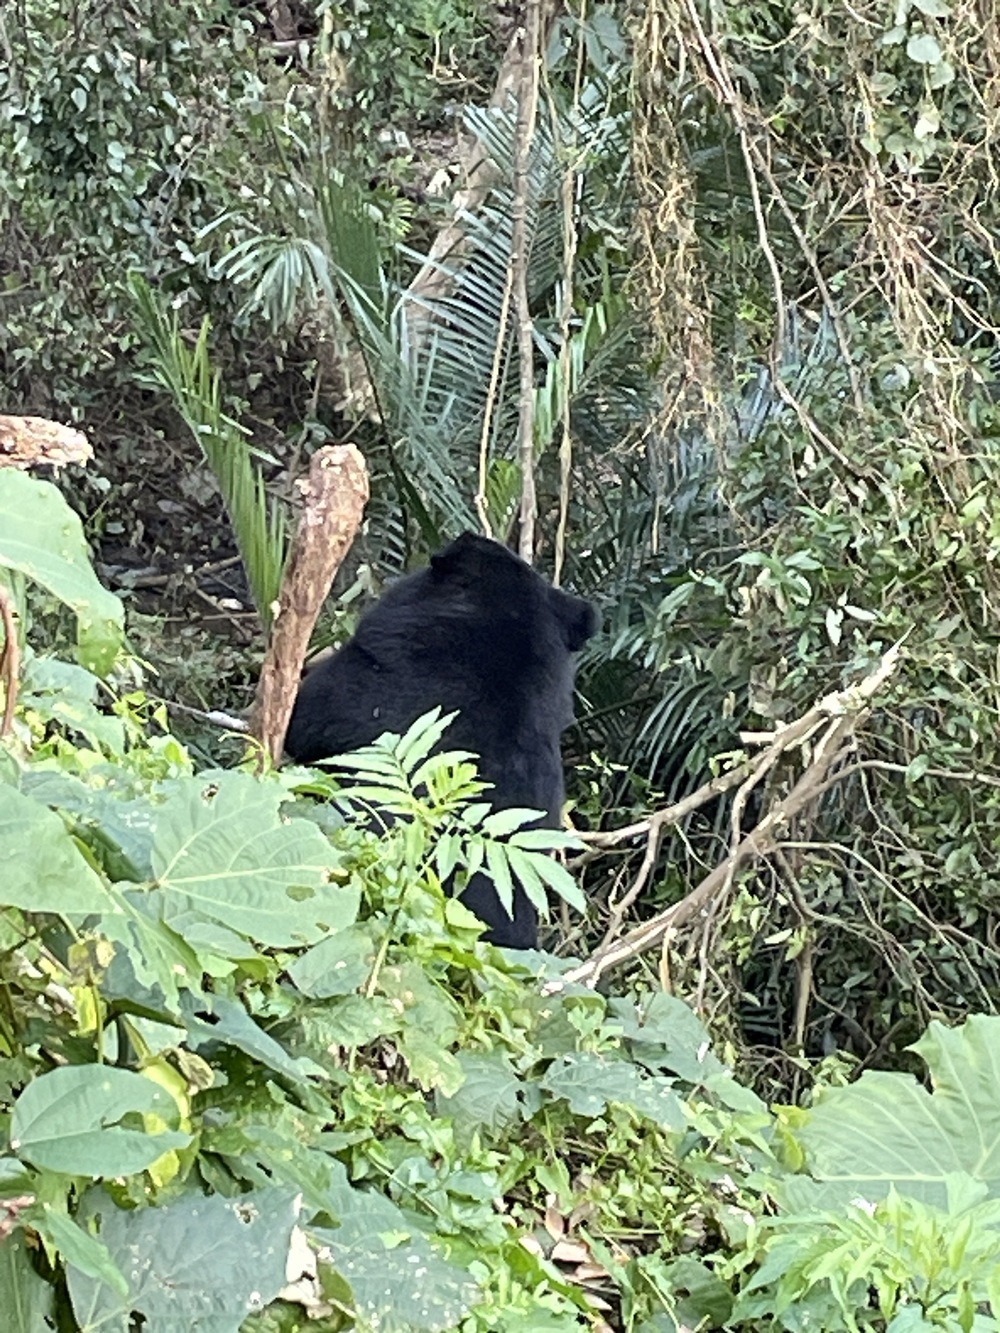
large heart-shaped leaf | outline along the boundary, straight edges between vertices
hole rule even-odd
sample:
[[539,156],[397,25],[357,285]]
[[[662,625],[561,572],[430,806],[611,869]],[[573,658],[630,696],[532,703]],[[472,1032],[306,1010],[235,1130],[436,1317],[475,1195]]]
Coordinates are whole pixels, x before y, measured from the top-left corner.
[[265,945],[276,947],[315,942],[331,930],[341,930],[354,923],[360,898],[356,887],[330,884],[330,872],[340,866],[340,857],[313,822],[282,817],[278,807],[287,794],[276,784],[263,783],[244,773],[217,772],[177,782],[167,800],[156,810],[152,865],[161,894],[162,918],[183,936],[188,923],[206,917]]
[[794,1176],[783,1185],[782,1196],[791,1208],[832,1207],[858,1197],[878,1202],[893,1184],[898,1192],[943,1208],[948,1208],[948,1177],[962,1172],[987,1185],[991,1197],[1000,1197],[1000,1017],[976,1015],[954,1030],[934,1021],[915,1048],[928,1064],[934,1089],[930,1092],[910,1074],[870,1071],[853,1085],[829,1090],[795,1129],[812,1180]]

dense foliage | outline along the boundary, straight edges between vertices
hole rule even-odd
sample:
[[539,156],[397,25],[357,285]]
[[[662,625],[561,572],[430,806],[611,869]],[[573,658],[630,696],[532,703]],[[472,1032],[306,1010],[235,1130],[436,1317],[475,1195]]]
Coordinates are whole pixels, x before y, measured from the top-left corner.
[[[415,843],[381,850],[307,801],[330,790],[318,777],[216,771],[240,755],[179,710],[249,701],[296,480],[316,444],[351,435],[373,472],[367,526],[337,587],[326,638],[350,629],[364,596],[485,512],[496,534],[512,534],[525,474],[514,442],[521,395],[508,281],[515,209],[516,111],[493,87],[510,87],[508,9],[474,0],[179,1],[23,0],[0,9],[0,410],[78,419],[98,445],[98,466],[65,482],[98,549],[100,574],[125,598],[132,644],[160,675],[117,653],[122,613],[76,565],[6,550],[7,583],[32,629],[16,744],[3,762],[5,910],[7,1088],[21,1145],[67,1133],[46,1126],[52,1077],[83,1069],[70,1103],[90,1107],[85,1153],[168,1134],[155,1158],[10,1155],[10,1199],[9,1278],[88,1321],[162,1309],[109,1258],[137,1236],[157,1255],[204,1204],[267,1188],[271,1252],[310,1227],[334,1328],[361,1317],[407,1327],[577,1327],[587,1283],[612,1304],[611,1327],[993,1328],[996,1063],[1000,661],[997,652],[1000,210],[995,146],[1000,65],[991,0],[730,3],[567,6],[547,14],[538,122],[526,177],[538,559],[603,605],[605,628],[582,662],[577,726],[567,737],[575,825],[593,832],[629,825],[730,770],[821,697],[862,677],[898,642],[899,667],[830,780],[766,855],[742,860],[710,903],[598,996],[570,987],[541,999],[534,970],[481,950],[438,890],[443,811],[409,793]],[[796,775],[781,763],[678,820],[646,866],[641,838],[579,858],[588,918],[566,917],[549,941],[567,954],[689,895],[787,793]],[[224,906],[170,878],[167,829],[214,827],[226,804],[237,828],[293,829],[315,856],[285,911],[344,888],[329,939],[274,937],[279,868],[251,863]],[[31,546],[68,523],[57,494],[9,490],[0,535]],[[440,1276],[440,1306],[383,1310],[374,1293],[389,1269],[379,1246]],[[663,990],[691,998],[739,1076],[702,1068],[704,1032]],[[375,1255],[350,1222],[357,1189],[385,1202]],[[907,1102],[905,1162],[881,1117]],[[67,624],[53,597],[78,614],[78,662],[64,661]],[[217,1317],[238,1322],[249,1300],[236,1277]],[[921,1069],[932,1068],[932,1096],[905,1078],[860,1070]],[[430,802],[474,795],[456,768]],[[818,1099],[815,1110],[769,1112],[747,1089],[779,1103]],[[198,1293],[212,1284],[176,1272],[163,1287]],[[247,1215],[202,1213],[220,1235]],[[250,1226],[242,1273],[260,1271]]]
[[[139,1315],[148,1329],[297,1330],[306,1311],[320,1330],[632,1329],[644,1333],[691,1328],[996,1328],[1000,1297],[995,1257],[1000,1240],[1000,1019],[980,1017],[953,1031],[935,1023],[917,1047],[932,1074],[933,1093],[909,1075],[868,1073],[852,1086],[828,1087],[810,1111],[771,1111],[713,1055],[704,1027],[680,1001],[661,992],[602,996],[559,979],[565,967],[545,955],[508,955],[476,942],[479,926],[440,886],[456,865],[486,865],[501,884],[511,867],[564,888],[564,878],[539,850],[560,834],[519,833],[512,813],[486,818],[467,756],[426,756],[445,721],[431,719],[360,754],[344,790],[320,772],[195,771],[184,748],[161,727],[121,657],[109,678],[29,649],[16,727],[0,762],[0,969],[4,1000],[0,1024],[0,1304],[9,1330],[128,1328]],[[0,564],[23,617],[39,584],[75,610],[84,654],[107,666],[121,614],[83,559],[81,532],[52,486],[0,471]],[[354,818],[377,800],[399,819],[379,838]]]

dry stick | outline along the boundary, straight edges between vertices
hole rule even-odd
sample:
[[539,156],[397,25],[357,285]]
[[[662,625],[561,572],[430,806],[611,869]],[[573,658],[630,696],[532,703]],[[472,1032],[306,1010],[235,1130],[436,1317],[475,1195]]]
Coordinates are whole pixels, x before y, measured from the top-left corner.
[[308,477],[297,483],[304,496],[304,507],[281,588],[274,625],[258,687],[252,730],[273,763],[280,758],[308,643],[319,612],[334,577],[360,526],[369,493],[367,468],[363,457],[354,445],[325,446],[313,456]]
[[479,448],[478,477],[475,505],[484,535],[491,538],[493,534],[489,516],[486,489],[488,465],[489,441],[498,390],[501,364],[503,357],[512,288],[513,272],[509,266],[505,282],[489,383],[485,402]]
[[[574,276],[578,242],[576,219],[576,193],[579,176],[576,164],[579,156],[578,141],[579,133],[575,123],[570,149],[570,159],[566,164],[562,185],[563,233],[563,284],[559,315],[560,344],[559,377],[561,387],[559,460],[560,466],[559,509],[555,542],[553,584],[558,587],[561,581],[568,524],[573,452],[570,415],[572,366],[571,349],[571,322],[574,306]],[[577,58],[574,81],[573,104],[579,107],[582,88],[585,52],[584,26],[586,21],[586,0],[582,0],[577,39]],[[554,103],[550,95],[549,103],[553,128],[559,125]]]
[[0,619],[3,625],[5,638],[3,646],[0,650],[0,679],[5,683],[5,704],[2,724],[0,724],[0,739],[11,733],[18,688],[20,664],[20,652],[14,616],[13,603],[6,589],[0,586]]
[[810,765],[788,795],[774,806],[749,835],[682,900],[631,931],[619,940],[603,945],[581,966],[565,974],[565,981],[593,986],[606,970],[656,946],[670,933],[728,890],[736,872],[746,861],[767,855],[776,844],[781,829],[786,826],[815,798],[818,786],[823,782],[844,741],[852,735],[859,718],[845,716],[829,724],[823,739],[823,757]]
[[518,95],[512,212],[511,270],[517,320],[519,363],[519,404],[517,454],[521,468],[521,499],[519,521],[519,554],[529,563],[533,560],[536,505],[533,440],[534,418],[534,340],[527,281],[528,261],[527,212],[529,186],[529,167],[538,101],[539,71],[540,0],[527,0],[525,11],[525,35]]
[[[887,651],[876,668],[857,684],[825,696],[804,715],[778,732],[763,755],[716,779],[684,801],[630,827],[603,834],[579,835],[592,846],[611,847],[646,833],[647,846],[637,880],[615,910],[612,925],[598,949],[584,964],[566,974],[566,980],[594,985],[604,970],[657,945],[668,933],[687,920],[717,894],[727,893],[737,868],[748,859],[766,854],[776,843],[779,831],[821,792],[840,749],[868,713],[867,705],[898,667],[901,645],[897,643]],[[611,935],[651,874],[663,829],[716,794],[742,781],[747,792],[787,749],[804,743],[825,722],[826,730],[817,743],[814,759],[787,796],[774,807],[752,832],[734,845],[726,859],[683,899],[615,942]]]

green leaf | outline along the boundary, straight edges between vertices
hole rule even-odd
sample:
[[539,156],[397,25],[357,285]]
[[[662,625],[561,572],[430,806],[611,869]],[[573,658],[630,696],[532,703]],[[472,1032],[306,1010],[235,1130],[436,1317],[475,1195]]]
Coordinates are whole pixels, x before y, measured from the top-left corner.
[[456,1328],[481,1295],[478,1288],[463,1269],[438,1257],[426,1240],[415,1234],[405,1215],[385,1197],[344,1184],[331,1190],[331,1210],[341,1224],[336,1228],[308,1228],[308,1234],[329,1250],[337,1275],[349,1284],[357,1311],[368,1328],[405,1329],[409,1333],[443,1333]]
[[120,718],[101,712],[95,705],[100,679],[81,666],[51,658],[32,657],[26,663],[19,700],[21,708],[37,711],[43,719],[56,721],[64,728],[77,732],[96,747],[103,747],[120,756],[124,748],[124,727]]
[[592,1052],[570,1052],[556,1059],[540,1081],[542,1088],[557,1097],[565,1098],[575,1114],[591,1118],[601,1115],[610,1102],[632,1107],[636,1112],[669,1129],[682,1130],[688,1125],[680,1100],[665,1078],[647,1076],[628,1062],[611,1060]]
[[162,1088],[135,1072],[98,1065],[65,1066],[40,1075],[16,1098],[11,1125],[11,1149],[38,1168],[93,1178],[129,1175],[144,1170],[166,1151],[185,1147],[192,1141],[189,1135],[171,1131],[159,1132],[120,1128],[118,1122],[131,1115],[153,1114],[169,1123],[177,1119],[176,1101]]
[[218,772],[176,782],[166,802],[156,810],[152,866],[160,889],[163,920],[183,936],[189,923],[205,916],[262,944],[279,947],[316,941],[329,930],[340,930],[354,923],[359,905],[359,888],[329,883],[330,873],[342,860],[312,821],[282,818],[278,809],[286,794],[277,784],[258,781],[248,774]]
[[66,1264],[70,1264],[89,1276],[108,1285],[111,1289],[123,1296],[128,1292],[128,1283],[113,1260],[107,1247],[97,1236],[82,1228],[68,1215],[44,1204],[41,1219],[33,1219],[41,1236],[58,1250]]
[[279,596],[287,549],[285,508],[268,495],[262,473],[251,453],[245,431],[223,412],[220,375],[212,369],[208,348],[209,323],[206,317],[193,348],[182,335],[178,313],[168,314],[166,298],[152,288],[138,272],[132,272],[128,279],[135,305],[137,321],[148,344],[154,380],[171,394],[175,405],[213,471],[226,506],[257,610],[265,624],[270,624],[274,604]]
[[[239,1002],[215,995],[196,998],[186,994],[183,1003],[185,1025],[189,1035],[189,1042],[193,1049],[208,1048],[220,1043],[232,1046],[274,1071],[297,1082],[308,1076],[325,1076],[322,1068],[307,1057],[296,1058],[289,1055],[281,1045],[258,1025]],[[198,1013],[192,1012],[197,1004]]]
[[311,998],[324,999],[353,993],[363,984],[369,974],[374,957],[375,949],[370,937],[361,929],[348,928],[332,935],[306,951],[290,964],[287,971],[297,989]]
[[963,1172],[988,1185],[992,1195],[1000,1194],[1000,1017],[976,1015],[954,1030],[935,1021],[914,1048],[928,1064],[934,1089],[930,1093],[910,1074],[869,1071],[849,1087],[828,1089],[796,1130],[814,1184],[797,1177],[788,1182],[787,1197],[795,1208],[819,1199],[825,1208],[859,1197],[877,1203],[893,1186],[899,1194],[947,1209],[950,1176]]
[[34,912],[49,912],[71,917],[114,911],[114,903],[102,881],[86,861],[58,815],[11,787],[0,784],[0,900],[0,904]]
[[452,1117],[456,1134],[467,1143],[475,1132],[484,1129],[491,1135],[500,1135],[523,1118],[520,1096],[521,1082],[508,1056],[501,1051],[484,1054],[459,1051],[457,1059],[464,1078],[462,1084],[450,1095],[439,1091],[435,1100],[439,1114]]
[[53,485],[11,468],[0,469],[0,565],[16,569],[48,590],[76,613],[79,656],[84,665],[103,676],[110,669],[120,648],[123,634],[123,608],[119,599],[101,586],[93,571],[80,520]]
[[953,8],[944,0],[911,0],[913,7],[926,16],[936,18],[946,18],[951,16]]
[[915,63],[932,66],[937,65],[942,60],[942,50],[937,40],[932,35],[925,33],[911,36],[907,42],[906,47],[907,56]]
[[0,1243],[0,1308],[2,1312],[4,1333],[50,1333],[54,1325],[48,1321],[53,1311],[54,1288],[41,1277],[32,1264],[31,1253],[23,1232],[17,1232]]
[[502,845],[488,841],[485,845],[485,868],[493,882],[500,902],[508,915],[512,915],[513,903],[513,883],[508,859]]
[[72,1265],[67,1267],[67,1282],[74,1313],[81,1326],[97,1329],[129,1316],[144,1316],[145,1328],[169,1330],[209,1330],[213,1333],[237,1333],[245,1319],[274,1300],[285,1283],[286,1263],[297,1212],[294,1190],[270,1189],[228,1199],[191,1192],[165,1206],[127,1210],[117,1207],[102,1189],[88,1192],[81,1209],[81,1222],[98,1226],[101,1240],[128,1279],[128,1293],[123,1296]]
[[486,835],[493,838],[504,838],[520,829],[527,823],[536,821],[545,812],[526,809],[506,809],[492,812],[482,823],[482,832]]

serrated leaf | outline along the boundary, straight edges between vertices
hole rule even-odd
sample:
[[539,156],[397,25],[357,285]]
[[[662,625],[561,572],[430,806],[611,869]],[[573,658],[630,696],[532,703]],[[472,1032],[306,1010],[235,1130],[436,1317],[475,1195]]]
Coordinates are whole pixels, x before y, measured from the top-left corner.
[[485,869],[493,882],[500,902],[509,916],[513,915],[513,883],[507,857],[502,846],[493,842],[486,842],[484,846],[485,858]]
[[540,1086],[554,1096],[565,1098],[575,1114],[591,1118],[602,1115],[610,1101],[632,1108],[638,1113],[674,1131],[686,1128],[687,1120],[679,1098],[665,1078],[646,1075],[629,1062],[612,1060],[593,1052],[571,1052],[554,1061],[540,1081]]
[[9,786],[0,785],[0,905],[17,907],[24,911],[57,913],[67,916],[81,916],[114,911],[114,903],[102,881],[82,855],[59,816],[36,801]]
[[455,710],[442,716],[440,706],[415,721],[394,747],[397,759],[404,770],[410,771],[429,756],[457,715]]
[[482,833],[492,838],[505,838],[509,835],[521,829],[527,823],[536,821],[539,817],[544,817],[544,812],[515,808],[495,811],[482,821]]
[[[74,611],[77,618],[79,656],[84,665],[100,674],[106,674],[116,658],[123,639],[124,610],[120,600],[101,586],[91,566],[89,552],[80,521],[55,486],[11,468],[0,469],[0,565],[18,570],[42,586]],[[82,89],[73,89],[73,94],[82,93],[85,104],[86,96]]]
[[509,1058],[505,1053],[497,1051],[482,1055],[468,1052],[459,1052],[457,1058],[463,1077],[461,1085],[450,1094],[438,1092],[436,1102],[439,1113],[451,1117],[457,1134],[467,1142],[475,1131],[484,1129],[492,1136],[500,1135],[510,1126],[523,1118],[520,1096],[521,1082]]
[[274,947],[313,942],[330,930],[354,923],[360,895],[357,887],[329,884],[329,871],[339,866],[341,858],[313,822],[299,819],[282,819],[277,810],[285,794],[274,784],[258,782],[248,774],[227,772],[180,780],[155,814],[151,859],[164,921],[183,936],[189,912],[215,920],[253,940]]
[[533,860],[534,869],[539,876],[553,891],[556,895],[564,900],[581,913],[585,915],[587,906],[585,897],[570,873],[560,862],[548,856],[538,855]]
[[144,1170],[166,1151],[183,1148],[191,1143],[190,1135],[169,1131],[158,1134],[119,1127],[118,1122],[128,1116],[155,1113],[166,1123],[177,1122],[177,1106],[166,1091],[138,1073],[106,1066],[86,1065],[57,1068],[34,1079],[15,1101],[11,1126],[11,1149],[38,1168],[91,1178],[131,1175]]

